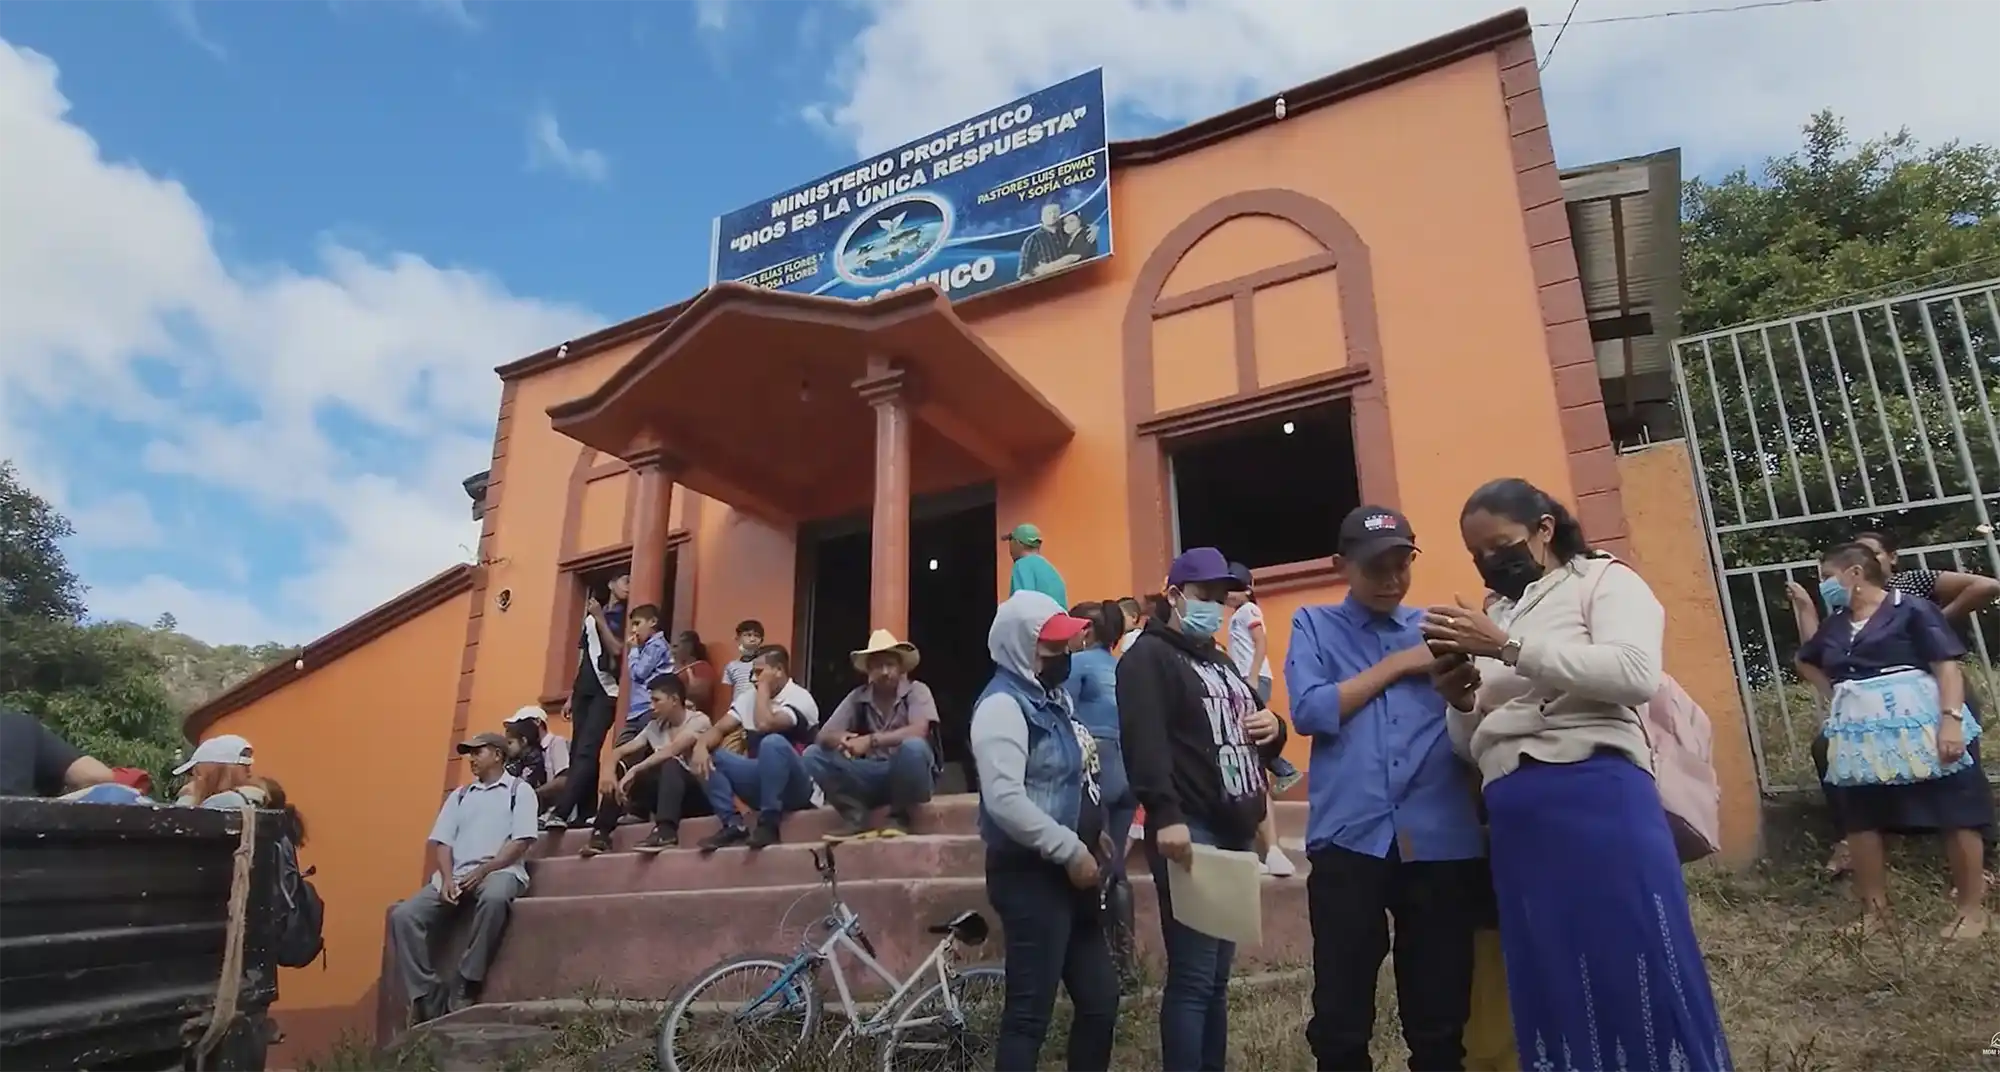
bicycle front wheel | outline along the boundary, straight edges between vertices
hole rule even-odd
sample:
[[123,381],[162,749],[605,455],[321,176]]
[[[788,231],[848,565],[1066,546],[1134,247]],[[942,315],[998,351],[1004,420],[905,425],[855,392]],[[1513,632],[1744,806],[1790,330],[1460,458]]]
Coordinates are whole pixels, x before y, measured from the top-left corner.
[[992,1069],[1005,993],[1005,973],[998,964],[983,964],[956,971],[947,983],[934,984],[913,1001],[897,1020],[883,1049],[882,1072],[981,1072]]
[[753,954],[728,959],[700,974],[662,1020],[657,1048],[659,1065],[666,1072],[718,1072],[725,1070],[755,1072],[785,1069],[817,1028],[822,1006],[812,978],[810,962],[763,954]]

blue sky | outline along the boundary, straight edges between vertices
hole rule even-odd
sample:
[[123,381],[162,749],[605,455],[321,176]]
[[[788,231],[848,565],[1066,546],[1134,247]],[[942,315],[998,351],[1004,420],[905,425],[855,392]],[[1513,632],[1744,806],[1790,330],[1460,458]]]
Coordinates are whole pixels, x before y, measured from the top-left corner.
[[[467,554],[475,536],[457,480],[484,466],[498,391],[493,365],[692,294],[705,281],[710,217],[1092,66],[1105,66],[1114,137],[1165,129],[1495,13],[1501,3],[1328,0],[1318,4],[1125,0],[1009,5],[1007,20],[955,0],[621,3],[387,1],[16,3],[0,5],[0,235],[0,452],[77,521],[69,549],[97,614],[148,620],[165,611],[212,641],[307,640]],[[1683,145],[1690,170],[1713,171],[1789,148],[1808,112],[1833,105],[1865,132],[1907,124],[1927,138],[2000,135],[1977,86],[2000,17],[1984,4],[1888,5],[1839,0],[1723,16],[1604,22],[1687,6],[1651,0],[1585,0],[1544,75],[1559,155],[1567,165]],[[1559,22],[1569,3],[1541,0],[1529,7],[1537,22]],[[1881,56],[1928,53],[1921,71],[1887,69]]]

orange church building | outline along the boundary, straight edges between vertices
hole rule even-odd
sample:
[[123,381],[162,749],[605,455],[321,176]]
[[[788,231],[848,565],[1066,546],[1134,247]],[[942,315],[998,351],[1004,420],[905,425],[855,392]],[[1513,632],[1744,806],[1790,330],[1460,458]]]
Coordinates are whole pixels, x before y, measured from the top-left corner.
[[[838,695],[853,684],[846,653],[879,627],[916,642],[946,719],[964,718],[988,673],[984,634],[1008,573],[998,534],[1022,521],[1038,525],[1075,601],[1155,592],[1177,547],[1212,543],[1254,567],[1280,673],[1293,609],[1344,596],[1328,557],[1338,516],[1363,501],[1404,510],[1425,548],[1412,601],[1428,603],[1482,590],[1456,529],[1465,495],[1492,476],[1523,476],[1572,504],[1591,540],[1640,565],[1671,610],[1670,665],[1714,716],[1734,854],[1755,846],[1755,796],[1748,747],[1684,455],[1618,454],[1604,404],[1615,377],[1600,358],[1524,12],[1516,11],[1285,92],[1170,133],[1110,146],[1115,256],[957,305],[929,285],[861,303],[719,284],[687,300],[505,363],[489,473],[467,482],[483,521],[476,565],[456,565],[191,714],[187,734],[244,733],[310,818],[314,839],[304,850],[328,903],[329,965],[284,974],[280,1010],[296,1057],[372,1020],[385,908],[414,889],[437,800],[463,775],[450,746],[531,702],[557,713],[569,695],[585,591],[629,570],[633,603],[659,603],[672,630],[695,628],[727,659],[738,619],[759,618],[815,693]],[[363,755],[332,749],[329,734],[360,734]]]

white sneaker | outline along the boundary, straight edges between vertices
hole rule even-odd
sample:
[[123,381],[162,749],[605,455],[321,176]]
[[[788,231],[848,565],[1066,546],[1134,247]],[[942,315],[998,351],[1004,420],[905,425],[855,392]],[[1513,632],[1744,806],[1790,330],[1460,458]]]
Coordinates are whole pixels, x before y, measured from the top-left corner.
[[1260,863],[1261,874],[1279,878],[1293,877],[1297,872],[1296,866],[1278,847],[1272,847]]

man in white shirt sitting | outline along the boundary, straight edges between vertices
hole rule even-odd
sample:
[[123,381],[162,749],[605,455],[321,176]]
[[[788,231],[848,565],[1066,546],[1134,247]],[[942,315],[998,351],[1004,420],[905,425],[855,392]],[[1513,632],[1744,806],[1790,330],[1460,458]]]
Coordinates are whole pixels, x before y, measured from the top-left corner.
[[[758,651],[752,665],[753,689],[749,704],[736,704],[698,743],[688,766],[705,781],[708,801],[724,825],[699,845],[704,853],[739,844],[758,850],[778,842],[783,814],[814,805],[814,786],[800,755],[813,740],[820,713],[811,694],[789,677],[789,654],[783,646],[767,645]],[[747,755],[738,756],[719,746],[739,725],[748,737]],[[760,818],[754,831],[747,829],[735,806],[738,798],[756,808]]]
[[686,706],[685,682],[672,672],[656,675],[647,686],[651,703],[648,723],[614,753],[613,770],[605,772],[600,782],[600,802],[590,839],[578,855],[589,858],[610,850],[617,821],[626,813],[652,817],[654,829],[636,850],[651,855],[679,845],[678,825],[685,816],[711,814],[702,786],[686,767],[686,758],[712,726],[707,714]]
[[428,839],[433,873],[428,884],[390,912],[388,944],[415,1023],[446,1012],[441,983],[431,966],[430,930],[469,904],[473,906],[471,937],[458,967],[459,988],[450,996],[449,1009],[477,1003],[486,971],[506,924],[512,901],[527,890],[528,874],[522,860],[537,837],[536,798],[523,781],[505,773],[506,741],[503,735],[487,731],[459,744],[456,750],[468,758],[475,779],[447,796]]

